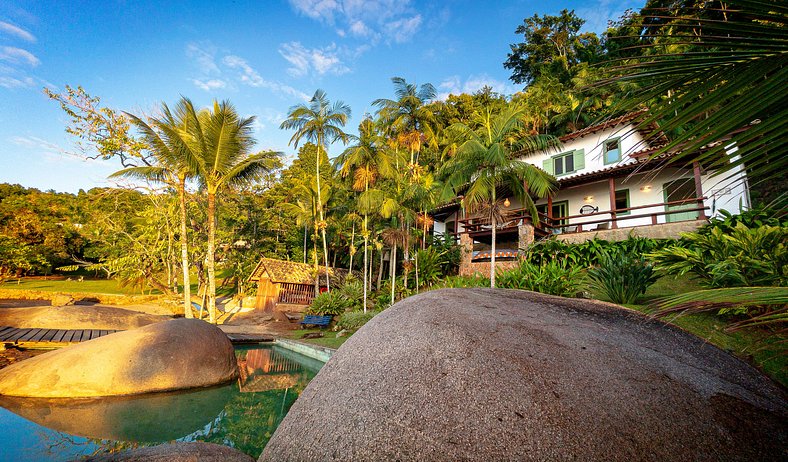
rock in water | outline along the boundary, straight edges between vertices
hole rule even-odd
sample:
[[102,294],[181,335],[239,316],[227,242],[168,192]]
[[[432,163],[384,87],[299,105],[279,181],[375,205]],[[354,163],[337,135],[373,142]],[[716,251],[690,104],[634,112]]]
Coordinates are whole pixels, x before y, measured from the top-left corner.
[[225,446],[211,443],[197,442],[179,442],[135,449],[113,454],[109,454],[81,459],[84,462],[254,462],[253,458],[235,449]]
[[785,391],[746,363],[688,333],[612,304],[548,296],[524,291],[481,289],[449,289],[429,292],[403,300],[371,320],[341,347],[299,397],[265,448],[259,461],[398,460],[516,460],[520,461],[575,460],[631,461],[636,460],[785,460],[788,456],[788,398]]
[[193,319],[177,319],[153,324],[133,330],[115,333],[82,343],[43,354],[0,370],[0,395],[48,398],[70,398],[127,395],[210,386],[227,382],[238,376],[237,365],[232,345],[225,334],[217,327],[202,321]]

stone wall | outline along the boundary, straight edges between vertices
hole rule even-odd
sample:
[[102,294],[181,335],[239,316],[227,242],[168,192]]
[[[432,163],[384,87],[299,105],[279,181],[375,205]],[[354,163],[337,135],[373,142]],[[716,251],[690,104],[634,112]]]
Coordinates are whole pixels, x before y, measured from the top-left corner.
[[[459,273],[462,276],[471,276],[477,274],[488,277],[490,273],[490,261],[472,262],[474,247],[473,239],[467,234],[460,234],[461,259]],[[532,225],[528,224],[518,226],[518,248],[522,249],[534,242],[534,229]],[[515,259],[505,261],[496,261],[496,267],[500,270],[507,270],[516,267],[518,263]],[[480,245],[489,250],[490,245],[480,244],[475,245]]]
[[674,239],[679,238],[681,233],[694,231],[701,226],[707,223],[706,219],[644,226],[590,231],[575,233],[559,234],[554,237],[559,240],[572,244],[581,243],[589,240],[598,239],[610,241],[620,241],[628,239],[630,237],[642,237],[658,239]]

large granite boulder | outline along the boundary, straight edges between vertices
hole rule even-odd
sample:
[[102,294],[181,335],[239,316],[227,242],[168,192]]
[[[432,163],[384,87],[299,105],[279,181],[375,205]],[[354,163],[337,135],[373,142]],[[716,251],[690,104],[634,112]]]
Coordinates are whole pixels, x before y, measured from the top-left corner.
[[225,334],[215,326],[196,319],[178,319],[149,325],[141,328],[112,334],[65,348],[40,355],[0,370],[0,395],[48,398],[70,398],[127,395],[211,386],[227,382],[237,377],[238,369],[232,345]]
[[66,329],[128,330],[171,319],[171,317],[148,314],[125,309],[106,306],[89,306],[71,305],[69,306],[50,306],[11,308],[0,309],[0,326],[9,326],[23,328]]
[[262,453],[259,461],[394,460],[452,461],[457,460],[598,460],[621,461],[644,460],[787,460],[788,402],[785,391],[746,363],[686,332],[645,317],[635,312],[605,303],[548,296],[522,291],[481,289],[450,289],[433,291],[404,300],[374,318],[343,345],[299,397]]
[[200,442],[178,442],[156,446],[139,448],[117,453],[91,457],[84,459],[79,459],[83,462],[253,462],[254,458],[236,449],[217,444]]

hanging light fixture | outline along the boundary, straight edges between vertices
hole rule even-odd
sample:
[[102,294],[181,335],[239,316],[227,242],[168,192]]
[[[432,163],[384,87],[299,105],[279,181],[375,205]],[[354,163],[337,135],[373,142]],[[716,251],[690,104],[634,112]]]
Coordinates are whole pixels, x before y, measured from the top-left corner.
[[503,205],[508,208],[511,204],[509,198],[507,197],[504,201]]

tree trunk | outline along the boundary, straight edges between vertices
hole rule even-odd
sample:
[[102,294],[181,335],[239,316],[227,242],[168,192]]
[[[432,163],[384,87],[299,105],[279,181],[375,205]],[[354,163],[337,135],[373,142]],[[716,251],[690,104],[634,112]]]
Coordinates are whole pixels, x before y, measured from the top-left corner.
[[209,321],[214,324],[216,323],[216,292],[215,269],[215,233],[216,229],[215,220],[215,192],[208,190],[208,245],[207,249],[206,262],[208,277],[208,305]]
[[491,240],[491,246],[490,269],[490,287],[495,288],[495,284],[496,269],[495,265],[496,243],[496,229],[497,225],[494,215],[491,220],[491,229],[492,233]]
[[350,257],[349,268],[349,274],[352,274],[355,250],[354,242],[355,234],[355,223],[352,224],[351,245]]
[[395,297],[396,273],[396,260],[397,246],[398,245],[394,244],[391,251],[392,255],[391,260],[390,274],[391,274],[390,280],[391,288],[391,305],[395,304],[394,303]]
[[419,279],[418,258],[418,252],[414,252],[415,270],[415,288],[417,295],[419,292]]
[[327,291],[330,291],[329,268],[326,236],[324,224],[324,216],[322,206],[322,197],[320,183],[320,166],[321,160],[320,151],[322,147],[322,139],[318,135],[316,166],[317,203],[320,221],[320,225],[322,240],[324,255],[326,275],[326,283]]
[[307,262],[307,257],[308,253],[307,246],[307,224],[305,221],[304,226],[304,234],[303,255],[303,263],[306,264]]
[[376,286],[378,290],[380,290],[382,282],[383,271],[384,261],[384,252],[382,247],[380,250],[380,259],[378,271],[377,284]]
[[315,278],[315,294],[316,298],[320,293],[319,288],[319,269],[317,243],[317,236],[318,238],[317,230],[315,230],[315,234],[313,236],[313,255]]
[[187,229],[186,199],[185,196],[185,176],[180,178],[178,187],[180,214],[180,231],[181,263],[183,274],[183,288],[184,314],[186,318],[193,318],[191,303],[190,276],[189,271],[190,267],[189,262],[188,248]]
[[368,271],[369,269],[367,264],[368,258],[368,237],[365,232],[364,239],[364,267],[363,276],[364,280],[363,285],[363,310],[365,314],[367,311],[367,303],[368,281]]

